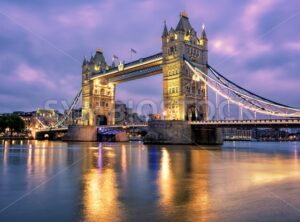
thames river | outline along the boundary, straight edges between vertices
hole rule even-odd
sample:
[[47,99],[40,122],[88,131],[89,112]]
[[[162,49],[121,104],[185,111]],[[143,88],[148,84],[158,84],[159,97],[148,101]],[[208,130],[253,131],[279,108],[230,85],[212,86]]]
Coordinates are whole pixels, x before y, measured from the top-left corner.
[[104,144],[94,143],[75,143],[36,141],[0,141],[0,222],[29,221],[48,222],[69,221],[220,221],[300,221],[300,143],[296,142],[275,143],[241,142],[227,142],[222,147],[188,146],[160,146],[154,145],[148,146],[138,142],[130,143],[108,143]]

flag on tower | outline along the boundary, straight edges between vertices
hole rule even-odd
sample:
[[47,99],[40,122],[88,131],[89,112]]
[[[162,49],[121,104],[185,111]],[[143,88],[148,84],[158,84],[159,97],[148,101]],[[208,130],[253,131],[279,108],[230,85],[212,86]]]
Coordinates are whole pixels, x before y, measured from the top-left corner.
[[114,54],[113,56],[113,60],[114,59],[118,60],[120,58]]
[[138,52],[132,48],[131,47],[131,52],[136,54]]

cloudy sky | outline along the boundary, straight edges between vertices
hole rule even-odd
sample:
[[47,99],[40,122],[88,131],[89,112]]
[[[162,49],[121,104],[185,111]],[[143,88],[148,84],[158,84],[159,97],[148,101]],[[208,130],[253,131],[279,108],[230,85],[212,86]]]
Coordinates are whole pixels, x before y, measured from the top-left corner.
[[[185,2],[169,0],[23,0],[1,0],[0,7],[0,113],[18,110],[28,111],[58,101],[57,109],[62,104],[72,100],[81,85],[81,66],[84,55],[89,57],[98,47],[102,48],[109,64],[114,53],[126,61],[130,61],[130,48],[134,48],[137,52],[136,58],[151,55],[161,51],[161,35],[165,18],[169,27],[177,25],[180,11],[186,8],[192,24],[196,30],[200,31],[203,22],[205,24],[209,40],[209,63],[230,79],[244,87],[270,99],[290,105],[300,107],[300,31],[299,27],[300,19],[300,2],[295,0],[208,0],[190,0]],[[162,97],[162,77],[159,75],[148,78],[119,85],[117,89],[117,97],[125,101],[132,99],[136,102],[146,100],[160,101]]]

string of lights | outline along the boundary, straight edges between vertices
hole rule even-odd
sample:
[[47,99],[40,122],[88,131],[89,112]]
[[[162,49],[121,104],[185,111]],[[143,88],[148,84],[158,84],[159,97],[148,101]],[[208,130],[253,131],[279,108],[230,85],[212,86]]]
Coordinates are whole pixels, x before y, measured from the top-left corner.
[[299,112],[300,110],[300,109],[284,105],[267,99],[257,95],[237,85],[229,80],[223,76],[218,72],[210,66],[208,66],[209,70],[223,83],[227,83],[227,86],[232,89],[233,88],[235,88],[237,90],[242,90],[240,91],[244,94],[246,94],[251,98],[263,103],[281,108],[287,109],[292,111],[296,111]]
[[[252,95],[249,95],[249,91],[245,92],[241,92],[240,90],[234,88],[238,85],[234,85],[234,87],[230,87],[232,86],[223,82],[224,81],[217,80],[208,75],[195,66],[190,63],[189,61],[185,60],[185,62],[194,74],[198,76],[205,84],[215,92],[232,103],[240,107],[257,113],[274,116],[279,117],[300,117],[300,109],[293,108],[276,103],[272,103],[270,100],[266,100],[261,97],[256,96]],[[225,92],[223,91],[228,90]]]

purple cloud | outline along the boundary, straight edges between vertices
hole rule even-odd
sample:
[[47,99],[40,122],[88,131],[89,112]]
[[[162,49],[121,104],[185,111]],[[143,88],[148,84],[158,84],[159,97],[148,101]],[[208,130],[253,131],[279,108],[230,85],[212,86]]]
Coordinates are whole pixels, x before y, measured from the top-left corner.
[[[156,53],[161,50],[161,34],[163,26],[163,20],[167,19],[168,27],[177,25],[179,12],[184,8],[181,2],[152,0],[139,1],[135,0],[121,1],[63,1],[13,1],[4,0],[0,4],[0,26],[2,31],[0,35],[0,76],[2,80],[0,84],[0,112],[6,112],[16,110],[30,110],[44,105],[47,100],[54,99],[71,101],[81,84],[81,62],[84,56],[89,56],[98,47],[102,48],[109,64],[113,54],[117,54],[123,60],[130,61],[130,48],[134,48],[139,52],[135,59]],[[190,19],[195,29],[199,32],[204,22],[206,26],[209,39],[209,62],[228,77],[239,84],[280,102],[286,102],[290,105],[299,106],[300,100],[296,95],[300,92],[296,86],[299,82],[298,70],[300,65],[297,58],[300,53],[300,31],[296,29],[299,19],[297,13],[300,3],[292,1],[288,4],[282,0],[251,1],[213,0],[200,3],[196,0],[190,0],[186,6]],[[118,99],[126,100],[134,97],[137,102],[146,99],[151,99],[158,102],[162,100],[162,76],[157,76],[119,85],[117,93]],[[281,101],[284,94],[290,94],[289,98]],[[255,84],[258,80],[269,84]]]

